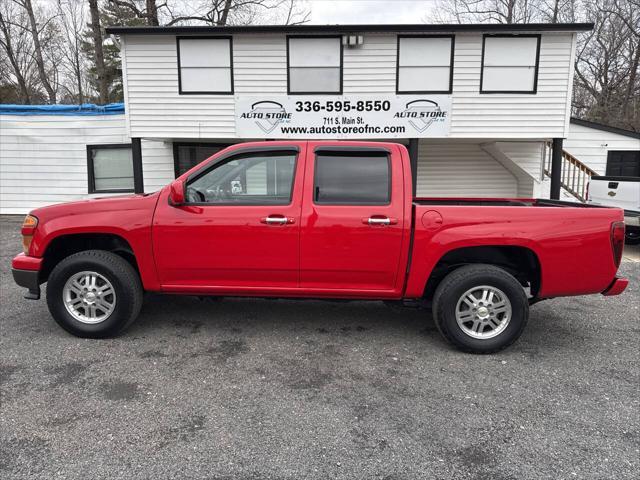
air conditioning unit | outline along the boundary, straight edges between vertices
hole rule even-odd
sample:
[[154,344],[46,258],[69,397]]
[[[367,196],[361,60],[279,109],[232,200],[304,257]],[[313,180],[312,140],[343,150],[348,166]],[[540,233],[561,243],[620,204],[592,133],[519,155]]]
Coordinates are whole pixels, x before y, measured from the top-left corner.
[[342,36],[342,45],[348,48],[356,48],[364,44],[364,36],[360,34],[349,34]]

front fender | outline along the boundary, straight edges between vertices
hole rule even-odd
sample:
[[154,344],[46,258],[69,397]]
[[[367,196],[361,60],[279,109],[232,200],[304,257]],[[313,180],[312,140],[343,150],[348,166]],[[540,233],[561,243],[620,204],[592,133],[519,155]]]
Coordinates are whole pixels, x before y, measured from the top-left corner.
[[127,205],[120,209],[78,208],[61,215],[52,215],[44,208],[42,212],[34,211],[39,220],[30,249],[29,255],[35,257],[43,257],[51,243],[55,239],[70,235],[89,234],[109,234],[118,236],[124,240],[130,245],[137,262],[144,288],[148,290],[156,290],[160,289],[152,252],[151,231],[153,212],[157,196],[137,198],[135,204]]

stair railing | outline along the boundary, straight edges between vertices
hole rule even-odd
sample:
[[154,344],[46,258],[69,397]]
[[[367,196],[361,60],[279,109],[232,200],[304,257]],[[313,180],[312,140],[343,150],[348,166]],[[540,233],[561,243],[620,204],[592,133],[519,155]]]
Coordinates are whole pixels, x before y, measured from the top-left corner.
[[[587,185],[590,178],[597,173],[565,150],[564,149],[562,154],[561,177],[561,187],[581,202],[585,203],[587,199]],[[545,147],[544,164],[544,174],[551,178],[552,150],[551,142],[547,142]]]

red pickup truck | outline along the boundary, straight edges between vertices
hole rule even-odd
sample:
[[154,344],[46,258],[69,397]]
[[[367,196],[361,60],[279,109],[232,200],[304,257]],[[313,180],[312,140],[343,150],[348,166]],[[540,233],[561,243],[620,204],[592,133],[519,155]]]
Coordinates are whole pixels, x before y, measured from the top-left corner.
[[514,342],[525,329],[530,304],[552,297],[591,294],[615,295],[623,292],[629,281],[616,276],[624,244],[623,210],[533,199],[447,199],[413,198],[410,159],[404,146],[392,143],[320,141],[276,141],[239,144],[229,147],[193,168],[159,192],[89,200],[40,208],[28,215],[22,228],[24,252],[13,259],[13,276],[18,285],[28,288],[27,298],[40,298],[40,285],[47,281],[47,304],[54,319],[66,330],[81,337],[103,337],[117,334],[132,322],[140,312],[144,291],[207,296],[294,297],[384,300],[431,304],[436,326],[450,343],[467,352],[492,353]]

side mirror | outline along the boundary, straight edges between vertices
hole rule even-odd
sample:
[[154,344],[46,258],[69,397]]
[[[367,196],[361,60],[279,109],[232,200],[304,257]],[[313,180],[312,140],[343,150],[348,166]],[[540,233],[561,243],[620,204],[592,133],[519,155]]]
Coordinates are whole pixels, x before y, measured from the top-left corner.
[[178,180],[174,180],[170,185],[170,190],[169,199],[172,205],[177,206],[183,205],[185,203],[185,199],[184,182]]

